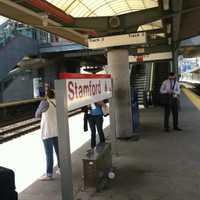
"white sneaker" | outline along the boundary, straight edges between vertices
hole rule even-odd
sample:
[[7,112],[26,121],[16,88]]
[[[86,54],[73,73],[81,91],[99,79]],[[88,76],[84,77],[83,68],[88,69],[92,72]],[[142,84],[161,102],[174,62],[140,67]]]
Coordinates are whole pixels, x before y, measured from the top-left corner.
[[56,171],[57,176],[58,175],[61,175],[60,169],[59,167]]
[[44,181],[48,181],[53,180],[53,177],[51,176],[43,175],[43,176],[39,178],[39,180]]

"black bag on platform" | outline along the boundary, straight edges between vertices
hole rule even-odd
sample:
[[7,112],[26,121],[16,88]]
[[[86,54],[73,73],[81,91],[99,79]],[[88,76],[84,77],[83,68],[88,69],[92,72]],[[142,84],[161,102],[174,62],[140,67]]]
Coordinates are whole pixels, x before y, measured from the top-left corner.
[[171,97],[170,101],[170,105],[173,106],[177,106],[178,108],[179,104],[178,106],[179,102],[179,101],[178,97]]
[[0,167],[0,199],[5,200],[16,200],[18,199],[18,195],[16,191],[15,190],[15,175],[13,171],[9,169],[2,167]]
[[168,94],[160,94],[160,104],[164,106],[165,105],[169,104],[170,102],[170,95]]

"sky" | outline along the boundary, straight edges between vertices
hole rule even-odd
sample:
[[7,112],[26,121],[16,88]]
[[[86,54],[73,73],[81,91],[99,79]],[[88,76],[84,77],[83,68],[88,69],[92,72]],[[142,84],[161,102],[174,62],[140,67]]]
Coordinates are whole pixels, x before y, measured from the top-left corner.
[[5,21],[6,21],[7,18],[0,16],[0,24],[1,24]]

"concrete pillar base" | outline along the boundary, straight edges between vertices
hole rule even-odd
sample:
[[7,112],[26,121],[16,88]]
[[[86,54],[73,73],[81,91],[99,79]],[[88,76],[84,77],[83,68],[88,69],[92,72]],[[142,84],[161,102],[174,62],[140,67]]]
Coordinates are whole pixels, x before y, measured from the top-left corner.
[[108,65],[111,69],[112,76],[113,80],[113,104],[115,121],[116,131],[116,137],[119,138],[128,138],[133,136],[132,123],[131,101],[130,92],[130,76],[129,69],[128,54],[128,50],[126,49],[112,49],[108,51]]

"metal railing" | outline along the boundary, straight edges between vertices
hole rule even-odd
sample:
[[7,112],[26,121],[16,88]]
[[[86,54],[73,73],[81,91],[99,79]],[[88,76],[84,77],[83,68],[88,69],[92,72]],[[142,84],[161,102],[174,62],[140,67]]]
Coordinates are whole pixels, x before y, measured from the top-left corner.
[[152,105],[153,105],[153,91],[149,90],[147,91],[146,89],[143,93],[143,97],[144,107],[147,108]]

